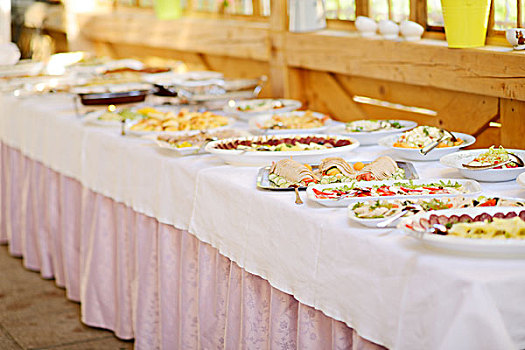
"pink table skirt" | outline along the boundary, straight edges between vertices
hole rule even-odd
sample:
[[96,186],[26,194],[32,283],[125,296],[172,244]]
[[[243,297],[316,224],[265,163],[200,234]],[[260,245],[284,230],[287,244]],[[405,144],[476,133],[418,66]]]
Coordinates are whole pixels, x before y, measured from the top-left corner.
[[266,280],[246,272],[211,246],[200,241],[188,232],[161,223],[105,196],[92,192],[77,181],[54,171],[23,155],[17,150],[0,143],[0,242],[9,244],[10,254],[23,257],[26,268],[40,272],[43,278],[54,278],[57,285],[66,289],[68,298],[81,303],[82,321],[88,325],[109,329],[122,339],[135,339],[136,349],[207,349],[212,348],[235,349],[239,348],[306,349],[378,349],[382,347],[364,339],[343,323],[325,316],[322,312],[301,304],[291,296],[272,287]]

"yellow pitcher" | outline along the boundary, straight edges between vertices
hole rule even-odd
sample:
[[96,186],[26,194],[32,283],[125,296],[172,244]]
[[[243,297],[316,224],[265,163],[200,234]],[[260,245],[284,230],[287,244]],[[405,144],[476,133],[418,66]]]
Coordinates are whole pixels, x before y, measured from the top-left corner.
[[444,18],[446,38],[450,48],[464,48],[485,46],[485,42],[490,5],[490,0],[441,0],[443,14]]

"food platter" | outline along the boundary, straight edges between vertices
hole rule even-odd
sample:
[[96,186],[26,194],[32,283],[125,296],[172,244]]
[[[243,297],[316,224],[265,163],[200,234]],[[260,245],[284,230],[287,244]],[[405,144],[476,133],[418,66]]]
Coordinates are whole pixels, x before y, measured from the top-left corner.
[[390,135],[382,138],[378,141],[379,145],[391,149],[398,156],[406,159],[418,161],[433,161],[438,160],[445,155],[451,153],[455,152],[462,148],[473,144],[477,140],[473,136],[463,133],[453,132],[454,136],[464,141],[461,145],[441,148],[436,148],[429,152],[426,156],[421,154],[420,150],[415,148],[408,148],[394,147],[393,145],[400,135]]
[[236,122],[231,118],[223,115],[210,112],[195,112],[185,109],[176,110],[165,112],[162,111],[163,115],[159,115],[148,117],[126,124],[126,133],[130,135],[137,136],[166,134],[175,135],[183,135],[187,133],[198,133],[202,131],[216,131],[225,129],[230,127]]
[[[262,133],[271,135],[290,134],[319,133],[326,131],[331,125],[332,120],[327,116],[321,113],[306,111],[293,111],[291,112],[270,114],[270,113],[257,116],[249,120],[250,130],[255,133]],[[293,127],[288,128],[285,121],[291,121],[290,124]],[[292,125],[302,126],[300,128]],[[310,127],[307,125],[313,125]]]
[[357,202],[348,206],[348,215],[351,220],[367,227],[377,228],[377,224],[386,221],[395,216],[399,216],[403,210],[405,214],[393,221],[384,227],[396,227],[398,222],[404,218],[412,216],[419,212],[435,211],[474,207],[508,207],[508,206],[525,208],[525,199],[502,197],[468,197],[458,196],[452,197],[426,199],[398,200],[368,200],[361,202]]
[[128,84],[101,85],[77,87],[70,90],[71,92],[77,94],[80,98],[82,105],[100,105],[119,104],[143,102],[147,95],[151,93],[151,84],[130,83]]
[[[199,133],[191,132],[182,133],[174,138],[179,138],[183,140],[191,140],[185,145],[177,147],[165,139],[174,136],[167,134],[152,134],[144,136],[143,138],[154,142],[158,148],[164,151],[166,155],[185,156],[205,153],[205,145],[213,138],[223,139],[228,137],[249,136],[251,135],[243,130],[229,129],[219,130],[211,132],[197,132]],[[184,142],[182,141],[179,145]]]
[[[478,149],[474,150],[469,150],[452,153],[441,157],[440,162],[444,165],[453,168],[458,169],[459,171],[464,177],[486,182],[497,182],[510,181],[516,179],[519,174],[525,172],[525,168],[521,167],[501,169],[473,170],[466,168],[462,165],[469,162],[477,156],[488,151],[488,149]],[[525,159],[525,150],[509,149],[507,151],[514,153],[522,159]]]
[[[293,157],[293,159],[299,162],[312,164],[319,163],[323,158],[335,156],[344,156],[359,146],[359,142],[352,138],[335,135],[315,134],[307,134],[305,135],[271,135],[233,138],[220,141],[214,141],[209,143],[206,147],[206,151],[219,157],[225,162],[233,165],[252,166],[264,166],[272,162]],[[270,151],[254,150],[250,151],[245,148],[239,146],[238,150],[234,145],[241,143],[254,143],[279,142],[282,144],[288,144],[291,140],[300,144],[307,139],[313,140],[317,139],[321,142],[329,141],[335,144],[344,144],[344,145],[321,149],[314,146],[307,150],[292,150]]]
[[[82,118],[82,122],[85,124],[107,127],[120,127],[122,123],[122,119],[118,119],[118,116],[124,111],[115,112],[111,112],[104,110],[99,110],[86,113]],[[131,122],[136,119],[141,119],[144,117],[139,114],[135,113],[133,109],[126,109],[130,111],[129,115],[126,116],[126,123]],[[109,116],[113,114],[113,117]]]
[[223,107],[223,111],[236,116],[243,120],[249,121],[253,117],[272,112],[284,113],[293,111],[301,107],[302,105],[301,101],[286,99],[253,99],[251,100],[241,100],[239,101],[231,100]]
[[[399,124],[400,128],[385,129],[381,129],[373,131],[347,131],[347,123],[338,125],[330,128],[329,132],[343,135],[353,137],[359,141],[363,145],[370,145],[377,144],[379,139],[386,136],[394,134],[398,134],[411,129],[417,126],[417,123],[413,121],[403,120],[385,120],[385,122],[395,123]],[[352,123],[356,123],[360,121],[355,121]]]
[[[269,177],[270,173],[270,166],[266,166],[259,169],[257,177],[256,184],[258,188],[266,190],[281,191],[292,191],[295,189],[292,187],[277,187],[274,183],[270,181]],[[407,179],[418,179],[419,177],[412,163],[403,161],[397,161],[397,165],[404,170],[406,180]],[[305,186],[301,186],[297,188],[300,190],[305,190],[308,188]],[[310,165],[314,170],[317,169],[318,165]],[[366,164],[369,162],[362,162]]]
[[[376,181],[356,182],[308,186],[307,191],[308,199],[319,204],[330,207],[345,207],[356,202],[366,200],[393,199],[402,199],[452,197],[459,195],[468,196],[473,196],[481,194],[481,187],[476,181],[472,180],[440,179],[418,179],[416,180],[396,180]],[[353,192],[352,196],[342,195],[337,197],[324,195],[324,193],[332,193],[332,189],[343,192]],[[357,189],[368,190],[370,187],[375,189],[370,195],[364,196],[360,196],[354,193]],[[402,195],[400,190],[410,188],[410,186],[416,186],[416,190],[421,189],[421,193],[417,194],[413,191],[408,191]],[[434,191],[428,190],[422,190],[423,186],[430,188],[437,188],[440,186],[447,186],[448,183],[452,187],[444,187],[445,190]],[[455,190],[454,186],[461,186],[461,191]],[[383,192],[382,196],[373,192]],[[394,190],[393,187],[402,189]],[[381,191],[376,189],[381,187]]]
[[[437,234],[428,232],[422,232],[421,219],[430,221],[432,215],[438,214],[434,212],[427,212],[417,214],[409,218],[404,219],[398,224],[398,228],[420,241],[426,246],[444,251],[465,253],[469,254],[484,255],[492,257],[501,257],[506,258],[525,257],[525,239],[479,239]],[[459,217],[463,215],[468,215],[473,218],[479,215],[488,214],[492,216],[497,213],[507,214],[513,212],[519,216],[523,215],[525,217],[524,208],[506,208],[502,207],[482,208],[478,207],[476,208],[454,209],[440,211],[437,220],[443,222],[450,221],[452,216]]]

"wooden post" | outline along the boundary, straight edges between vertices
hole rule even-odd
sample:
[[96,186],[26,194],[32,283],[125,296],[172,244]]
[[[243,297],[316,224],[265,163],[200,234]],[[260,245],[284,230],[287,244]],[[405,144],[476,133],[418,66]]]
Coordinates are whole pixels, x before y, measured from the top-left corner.
[[419,0],[420,1],[416,1],[412,0],[414,1],[410,1],[410,15],[409,19],[420,24],[424,27],[426,28],[427,26],[427,3],[428,2]]
[[369,14],[369,0],[356,0],[356,16],[368,16]]
[[501,144],[507,148],[512,148],[525,149],[525,102],[516,100],[502,98],[500,101],[500,118],[502,126],[501,127]]
[[288,25],[287,4],[287,0],[272,0],[271,3],[270,26],[270,42],[269,49],[270,76],[271,90],[274,97],[289,97],[289,77],[289,73],[285,55],[285,35],[287,31]]

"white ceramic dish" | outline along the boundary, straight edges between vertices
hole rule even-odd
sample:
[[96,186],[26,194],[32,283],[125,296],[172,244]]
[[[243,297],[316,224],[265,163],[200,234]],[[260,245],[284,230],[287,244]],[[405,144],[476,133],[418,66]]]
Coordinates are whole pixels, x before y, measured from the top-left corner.
[[[83,124],[88,124],[105,127],[121,127],[121,121],[111,120],[101,120],[98,118],[107,112],[104,110],[98,110],[100,111],[95,111],[87,113],[82,119]],[[133,121],[127,121],[127,125],[131,122],[135,122]]]
[[[503,257],[508,258],[521,257],[525,257],[525,240],[507,239],[508,240],[488,239],[476,239],[426,233],[422,233],[408,227],[405,225],[415,225],[422,218],[428,219],[432,214],[436,215],[436,212],[423,212],[402,220],[397,227],[409,235],[417,239],[427,246],[441,250],[459,252],[470,254],[485,255],[493,257]],[[447,216],[467,214],[472,217],[483,213],[494,214],[499,212],[506,213],[513,211],[519,214],[525,208],[513,207],[475,207],[477,208],[453,209],[439,211],[439,215]]]
[[39,74],[43,69],[46,63],[42,62],[29,60],[20,60],[17,64],[13,65],[0,65],[0,77],[5,78],[9,77],[24,76],[33,76]]
[[413,160],[418,161],[433,161],[438,160],[445,155],[451,153],[455,152],[461,148],[466,147],[471,145],[476,141],[475,137],[464,133],[452,132],[456,137],[464,140],[464,143],[458,146],[449,147],[437,148],[431,151],[425,156],[421,154],[419,149],[409,148],[394,147],[393,145],[400,135],[392,135],[381,138],[378,142],[380,146],[386,147],[394,151],[396,155],[405,159]]
[[382,130],[367,132],[366,131],[360,132],[350,132],[345,130],[346,126],[346,123],[331,127],[328,131],[329,132],[334,134],[338,134],[355,138],[359,141],[361,145],[370,145],[377,144],[380,139],[388,135],[398,134],[404,132],[413,128],[417,126],[417,123],[413,121],[403,120],[390,120],[388,121],[400,123],[403,127],[399,129]]
[[[359,142],[352,138],[334,135],[316,134],[310,134],[306,135],[280,135],[272,137],[285,138],[289,138],[306,136],[317,137],[331,137],[337,139],[344,139],[350,141],[351,145],[320,150],[298,151],[250,151],[246,152],[241,150],[228,150],[215,148],[217,144],[226,140],[210,142],[205,149],[208,152],[218,156],[225,162],[233,165],[250,166],[265,166],[273,161],[277,161],[283,159],[289,159],[291,156],[295,160],[302,163],[318,164],[323,158],[335,156],[343,157],[351,151],[359,146]],[[228,140],[248,140],[257,138],[262,136],[253,136],[251,137],[246,137],[227,139]]]
[[[301,107],[302,105],[301,101],[286,99],[254,99],[248,100],[236,101],[232,100],[225,105],[223,109],[224,112],[237,116],[241,119],[247,121],[256,116],[275,112],[276,113],[284,113],[293,111]],[[272,104],[278,100],[282,103],[283,107],[276,109],[272,109]],[[244,109],[249,106],[255,106],[254,110],[250,111],[239,111],[238,108]]]
[[[440,162],[444,165],[449,167],[458,169],[464,177],[486,182],[497,182],[510,181],[516,179],[519,174],[525,171],[524,167],[500,169],[478,170],[471,170],[462,166],[462,164],[470,162],[477,156],[488,151],[488,149],[477,149],[473,150],[461,151],[449,154],[441,157]],[[525,150],[509,149],[507,151],[514,153],[522,159],[525,159]]]
[[521,173],[517,178],[517,183],[521,185],[521,186],[525,188],[525,172]]
[[206,129],[200,130],[194,130],[172,131],[147,131],[131,130],[130,128],[133,124],[137,122],[137,121],[127,124],[126,130],[126,134],[137,136],[141,137],[147,135],[156,135],[165,134],[177,136],[187,134],[196,134],[202,131],[210,131],[208,132],[223,130],[229,128],[233,125],[235,121],[228,117],[229,122],[227,125],[215,128]]
[[465,187],[467,191],[466,193],[456,194],[440,194],[418,195],[406,195],[384,196],[356,197],[352,197],[331,199],[317,198],[313,190],[314,189],[321,191],[327,188],[334,188],[341,187],[345,185],[349,185],[354,183],[341,183],[322,185],[315,185],[307,187],[307,193],[308,199],[328,207],[345,207],[351,204],[359,201],[368,200],[404,199],[422,199],[448,197],[454,197],[459,195],[466,196],[470,196],[479,195],[481,192],[481,187],[476,181],[472,180],[444,179],[418,179],[414,180],[397,180],[375,181],[362,181],[357,184],[363,187],[385,184],[386,185],[392,185],[395,183],[400,183],[427,184],[442,181],[446,182],[450,180],[454,183],[459,183]]
[[[352,202],[352,204],[348,206],[348,215],[351,220],[368,227],[377,228],[377,224],[383,221],[387,220],[392,216],[388,216],[383,218],[360,218],[356,216],[352,208],[356,204]],[[520,198],[504,197],[497,197],[501,200],[506,200],[524,203],[525,200]],[[390,223],[387,227],[393,228],[396,227],[399,222],[405,218],[402,217]],[[448,209],[439,209],[435,210],[431,210],[427,211],[433,213],[440,214],[442,210],[450,210]],[[393,200],[387,199],[389,200],[381,200],[387,202],[398,202],[400,201]],[[478,199],[481,197],[467,197],[473,200]],[[407,206],[403,205],[398,209],[402,210]],[[525,209],[525,207],[512,206],[516,208],[521,208]],[[408,215],[407,218],[411,217],[416,214]],[[504,208],[505,206],[495,206],[500,208]],[[496,196],[490,196],[486,198],[493,198]],[[375,203],[375,200],[369,201]],[[368,200],[366,200],[362,202],[368,202]],[[490,207],[482,207],[485,208],[492,208]],[[466,198],[462,196],[456,196],[460,197]],[[455,199],[451,197],[451,200]],[[408,206],[412,206],[409,203]],[[508,204],[506,207],[509,207]],[[470,208],[474,208],[473,206]]]
[[[332,125],[332,119],[327,119],[323,126],[314,128],[296,129],[264,129],[259,126],[264,124],[267,121],[274,115],[284,115],[282,116],[294,115],[303,116],[306,112],[304,111],[292,111],[294,112],[278,113],[269,113],[257,116],[249,120],[249,126],[250,130],[254,133],[263,134],[273,135],[294,134],[308,134],[319,133],[327,131]],[[312,112],[313,116],[319,119],[326,117],[324,114],[316,112]]]

